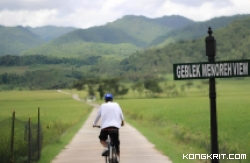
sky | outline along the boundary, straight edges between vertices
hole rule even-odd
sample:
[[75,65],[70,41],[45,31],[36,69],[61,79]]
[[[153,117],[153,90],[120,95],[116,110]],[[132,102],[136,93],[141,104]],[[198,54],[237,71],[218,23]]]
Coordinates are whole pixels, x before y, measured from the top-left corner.
[[250,0],[0,0],[0,25],[9,26],[16,26],[20,25],[22,26],[39,27],[47,25],[50,25],[66,27],[87,28],[95,26],[105,25],[106,23],[114,21],[126,15],[142,15],[151,18],[155,18],[172,15],[180,15],[195,21],[204,21],[221,16],[230,16],[238,14],[250,14]]

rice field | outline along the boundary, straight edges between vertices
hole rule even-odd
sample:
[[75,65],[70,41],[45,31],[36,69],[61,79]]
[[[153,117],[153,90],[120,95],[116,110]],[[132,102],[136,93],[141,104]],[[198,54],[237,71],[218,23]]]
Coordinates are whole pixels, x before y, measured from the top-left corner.
[[[72,99],[72,95],[60,93],[55,90],[51,91],[20,91],[0,92],[0,113],[1,111],[0,117],[1,129],[9,127],[9,132],[11,129],[9,123],[4,123],[6,119],[10,119],[14,110],[15,112],[17,121],[16,124],[22,121],[27,121],[30,117],[32,123],[37,123],[38,113],[38,106],[40,109],[40,116],[43,133],[43,151],[41,160],[46,160],[41,162],[42,163],[48,162],[55,157],[66,144],[70,141],[73,136],[72,132],[69,137],[68,135],[73,127],[77,126],[80,127],[91,111],[92,107],[86,104],[76,100]],[[66,140],[62,136],[67,137]],[[74,132],[78,131],[75,128]]]
[[[149,99],[145,98],[139,99],[121,99],[117,100],[121,106],[127,120],[139,129],[149,140],[155,144],[158,149],[162,151],[174,161],[172,162],[201,162],[206,160],[183,160],[183,154],[202,153],[209,154],[211,150],[210,129],[210,108],[208,95],[208,91],[200,91],[196,86],[197,82],[189,89],[185,97],[165,98],[159,98]],[[217,114],[218,130],[219,152],[222,154],[247,154],[247,160],[228,160],[226,159],[219,161],[223,163],[230,162],[241,162],[245,163],[249,162],[250,150],[250,143],[249,139],[250,133],[250,128],[249,124],[250,120],[250,87],[248,79],[242,80],[235,79],[237,80],[219,80],[217,83]]]
[[[175,84],[182,96],[170,97],[164,93],[160,94],[158,98],[148,98],[143,94],[141,95],[137,92],[130,90],[128,94],[122,97],[115,97],[115,101],[119,102],[123,110],[126,121],[133,125],[153,143],[155,144],[158,149],[168,156],[175,163],[186,163],[211,162],[206,160],[183,160],[183,154],[202,153],[208,154],[211,150],[210,131],[210,110],[208,94],[208,84],[201,84],[200,80],[193,81],[191,86],[181,90],[182,85],[186,85],[187,81],[174,82],[170,80],[169,85]],[[55,91],[22,91],[0,92],[0,108],[1,112],[0,117],[0,121],[10,117],[15,110],[17,119],[26,120],[30,117],[35,122],[37,118],[37,108],[41,108],[41,117],[45,135],[48,139],[43,143],[48,144],[45,148],[46,158],[38,163],[46,163],[58,153],[63,146],[62,142],[66,143],[68,141],[62,141],[62,136],[74,126],[78,125],[80,127],[91,110],[91,107],[81,102],[76,101],[72,99],[71,95],[59,93]],[[216,80],[217,104],[218,137],[219,143],[219,152],[222,154],[247,154],[247,160],[221,160],[220,163],[245,163],[249,162],[250,150],[250,141],[248,140],[250,135],[250,128],[249,124],[250,120],[250,99],[250,88],[249,79],[246,78],[242,79],[230,79]],[[73,93],[78,93],[82,99],[87,97],[86,91],[64,90]],[[54,134],[58,135],[53,139],[47,135]],[[71,132],[71,136],[66,140],[70,140],[75,133]],[[160,85],[164,88],[164,82]],[[103,101],[95,101],[99,104]],[[50,155],[54,150],[54,154]],[[78,131],[75,128],[74,132]]]

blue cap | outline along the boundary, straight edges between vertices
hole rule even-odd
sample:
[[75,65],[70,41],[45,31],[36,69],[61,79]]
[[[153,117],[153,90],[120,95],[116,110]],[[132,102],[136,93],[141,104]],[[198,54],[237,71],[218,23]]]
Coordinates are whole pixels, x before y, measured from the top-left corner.
[[105,98],[104,96],[105,100],[109,100],[113,99],[113,95],[110,93],[105,94]]

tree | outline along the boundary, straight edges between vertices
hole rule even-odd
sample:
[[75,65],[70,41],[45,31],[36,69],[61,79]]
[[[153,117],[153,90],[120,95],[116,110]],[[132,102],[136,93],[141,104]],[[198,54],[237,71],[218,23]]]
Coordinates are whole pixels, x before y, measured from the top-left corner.
[[89,83],[88,86],[88,94],[91,95],[95,95],[93,87],[93,86],[94,85]]
[[158,93],[157,94],[162,92],[162,90],[159,85],[158,82],[158,80],[156,79],[148,79],[144,81],[144,87],[149,90],[154,94],[154,93]]
[[99,86],[97,90],[99,93],[100,99],[102,99],[104,95],[104,92],[102,84],[99,84]]
[[141,95],[144,90],[144,86],[143,82],[136,82],[135,84],[131,86],[132,90],[137,91],[138,91],[140,95],[141,97]]
[[127,88],[123,85],[119,85],[119,87],[116,91],[115,93],[117,94],[115,95],[122,96],[128,93],[129,89]]
[[7,84],[9,82],[8,73],[5,72],[2,76],[2,82],[3,84]]

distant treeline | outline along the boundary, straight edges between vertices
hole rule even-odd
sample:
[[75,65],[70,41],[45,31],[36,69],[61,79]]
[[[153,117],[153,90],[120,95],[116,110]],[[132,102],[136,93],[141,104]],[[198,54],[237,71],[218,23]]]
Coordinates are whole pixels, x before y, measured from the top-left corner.
[[98,60],[103,57],[99,56],[95,56],[80,58],[75,58],[57,57],[53,56],[35,55],[20,56],[12,55],[6,55],[0,57],[0,66],[22,66],[36,64],[61,64],[80,65],[92,65],[98,63]]
[[83,72],[78,71],[74,70],[75,71],[69,70],[63,70],[52,69],[48,70],[45,70],[27,71],[21,74],[20,74],[13,72],[7,72],[0,74],[0,90],[6,90],[19,89],[17,88],[23,89],[36,90],[49,89],[70,88],[72,87],[73,81],[79,80],[85,77]]

